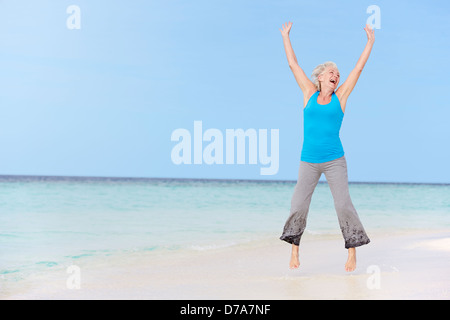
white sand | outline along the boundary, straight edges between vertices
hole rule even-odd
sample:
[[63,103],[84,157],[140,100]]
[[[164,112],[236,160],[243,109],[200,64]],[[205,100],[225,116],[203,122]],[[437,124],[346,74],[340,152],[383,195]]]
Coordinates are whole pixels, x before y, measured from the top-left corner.
[[347,254],[340,236],[330,236],[326,238],[309,235],[304,235],[300,248],[300,268],[292,271],[288,268],[290,245],[275,238],[261,242],[209,250],[160,255],[152,253],[142,254],[129,254],[121,258],[108,258],[94,263],[88,259],[77,261],[80,271],[81,289],[68,289],[66,267],[54,270],[50,273],[35,277],[20,287],[3,288],[0,298],[7,299],[285,299],[450,299],[450,232],[422,232],[382,235],[370,234],[372,243],[357,249],[357,270],[347,274],[344,269]]

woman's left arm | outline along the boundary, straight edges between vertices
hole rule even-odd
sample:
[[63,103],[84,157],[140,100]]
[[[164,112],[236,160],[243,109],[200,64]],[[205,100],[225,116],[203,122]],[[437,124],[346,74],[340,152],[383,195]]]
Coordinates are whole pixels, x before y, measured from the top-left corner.
[[367,43],[360,57],[359,58],[355,67],[351,72],[348,77],[340,87],[335,91],[340,101],[343,111],[345,111],[345,107],[347,99],[350,94],[355,86],[364,67],[369,57],[375,40],[374,31],[367,24],[364,29],[367,35]]

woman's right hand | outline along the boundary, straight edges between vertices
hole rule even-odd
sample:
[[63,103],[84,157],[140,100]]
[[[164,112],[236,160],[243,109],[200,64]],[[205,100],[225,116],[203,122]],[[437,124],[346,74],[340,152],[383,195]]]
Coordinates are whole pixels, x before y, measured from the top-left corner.
[[366,26],[364,29],[366,31],[367,37],[368,42],[374,43],[373,42],[375,41],[374,30],[375,29],[371,28],[367,23]]
[[289,33],[291,29],[292,25],[292,22],[287,22],[289,23],[286,23],[282,25],[282,29],[279,29],[283,37],[289,37]]

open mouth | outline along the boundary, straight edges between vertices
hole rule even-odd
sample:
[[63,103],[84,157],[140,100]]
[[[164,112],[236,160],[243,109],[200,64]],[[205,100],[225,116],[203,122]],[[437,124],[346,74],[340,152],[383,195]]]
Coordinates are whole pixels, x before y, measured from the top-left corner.
[[332,79],[329,81],[334,84],[336,84],[336,80]]

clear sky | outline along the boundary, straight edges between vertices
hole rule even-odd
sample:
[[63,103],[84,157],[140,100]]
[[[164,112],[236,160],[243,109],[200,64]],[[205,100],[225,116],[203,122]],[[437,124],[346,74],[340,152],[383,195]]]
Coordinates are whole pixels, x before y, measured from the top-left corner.
[[[330,60],[338,65],[343,83],[367,42],[363,28],[370,14],[365,11],[372,4],[380,7],[381,29],[375,31],[376,40],[369,61],[348,101],[341,134],[348,165],[350,181],[450,183],[450,74],[450,5],[448,1],[392,1],[208,0],[134,1],[40,0],[1,0],[0,5],[0,145],[1,149],[0,174],[142,177],[263,179],[296,180],[302,141],[302,94],[288,66],[279,29],[284,22],[292,21],[291,40],[300,65],[309,76],[317,64]],[[269,176],[260,175],[261,164],[173,164],[171,152],[177,142],[171,141],[171,134],[178,128],[184,128],[194,135],[194,121],[202,121],[203,132],[211,127],[225,134],[227,129],[279,129],[279,171]],[[67,20],[72,16],[65,11],[71,4],[80,7],[80,29],[68,29]]]

